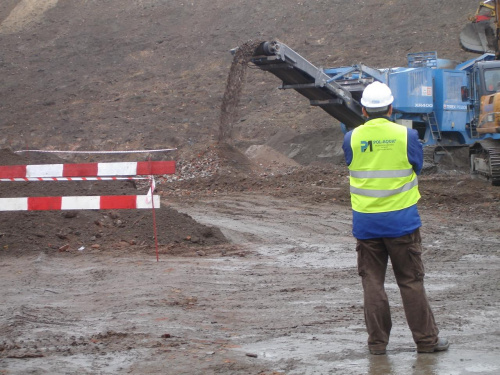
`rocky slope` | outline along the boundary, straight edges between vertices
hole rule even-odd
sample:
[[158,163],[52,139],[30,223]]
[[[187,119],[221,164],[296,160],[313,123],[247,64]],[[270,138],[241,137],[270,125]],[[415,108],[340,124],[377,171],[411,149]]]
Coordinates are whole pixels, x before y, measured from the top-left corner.
[[[469,14],[474,13],[477,3],[466,0],[454,1],[451,7],[435,1],[333,0],[267,2],[263,0],[249,2],[221,0],[178,1],[152,0],[65,1],[5,0],[0,5],[1,74],[0,79],[0,147],[89,150],[142,149],[177,147],[187,152],[198,146],[203,147],[217,138],[221,102],[231,61],[230,49],[248,40],[278,39],[289,45],[318,66],[339,66],[362,62],[373,67],[405,66],[406,53],[420,51],[437,51],[440,57],[464,61],[474,55],[460,50],[458,35]],[[282,129],[291,129],[301,134],[325,128],[336,129],[331,118],[294,93],[279,91],[277,78],[256,70],[250,70],[242,96],[234,143],[243,150],[250,145],[263,143]]]

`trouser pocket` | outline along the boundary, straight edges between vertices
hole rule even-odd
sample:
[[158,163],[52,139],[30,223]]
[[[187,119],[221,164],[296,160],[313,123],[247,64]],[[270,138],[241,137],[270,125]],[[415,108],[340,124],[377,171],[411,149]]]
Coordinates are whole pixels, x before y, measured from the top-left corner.
[[422,254],[421,237],[418,229],[414,232],[407,235],[391,239],[386,239],[386,244],[388,245],[393,267],[399,282],[404,283],[410,282],[414,280],[422,281],[424,277],[425,272],[422,260]]
[[366,275],[365,266],[366,263],[364,258],[363,256],[363,252],[361,243],[358,240],[358,242],[356,245],[357,261],[358,273],[359,276],[363,277]]
[[421,256],[422,254],[422,248],[420,243],[413,243],[407,249],[411,264],[417,280],[423,280],[425,275],[425,271]]

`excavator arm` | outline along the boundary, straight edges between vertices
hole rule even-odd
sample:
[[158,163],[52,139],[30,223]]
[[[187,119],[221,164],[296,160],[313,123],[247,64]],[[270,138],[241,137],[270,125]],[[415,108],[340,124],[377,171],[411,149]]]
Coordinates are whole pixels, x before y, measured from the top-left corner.
[[495,22],[495,55],[497,60],[499,60],[500,58],[500,18],[499,14],[500,10],[500,0],[495,0],[495,10],[494,14]]
[[463,48],[469,51],[479,53],[494,52],[497,59],[500,59],[500,33],[499,24],[500,0],[489,0],[481,2],[475,15],[469,19],[473,22],[466,25],[462,30],[460,34],[460,41]]

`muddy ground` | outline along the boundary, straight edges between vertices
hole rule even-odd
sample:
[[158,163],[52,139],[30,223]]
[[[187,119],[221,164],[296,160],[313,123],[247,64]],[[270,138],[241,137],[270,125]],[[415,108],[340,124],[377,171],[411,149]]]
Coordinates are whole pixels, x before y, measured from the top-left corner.
[[[320,168],[311,173],[304,169],[276,177],[263,177],[248,184],[246,180],[237,179],[215,182],[211,179],[175,182],[163,198],[172,212],[187,214],[194,226],[217,227],[227,240],[215,245],[192,243],[170,243],[159,246],[159,263],[153,243],[142,247],[117,241],[114,236],[95,239],[102,246],[62,251],[41,244],[59,238],[52,232],[21,249],[1,249],[2,282],[0,320],[0,367],[5,374],[50,374],[54,373],[105,374],[403,374],[496,374],[500,369],[497,353],[500,348],[498,254],[500,228],[499,219],[500,192],[481,181],[471,180],[467,174],[429,175],[421,178],[423,196],[420,206],[422,216],[427,290],[442,335],[453,344],[448,352],[431,355],[417,354],[406,325],[398,291],[392,274],[388,275],[387,288],[393,312],[394,326],[387,356],[375,357],[368,354],[363,319],[362,291],[355,264],[356,258],[351,230],[346,169],[341,168]],[[464,205],[461,199],[477,191],[475,199]],[[173,224],[160,230],[160,237],[178,227]],[[144,230],[132,227],[127,232],[130,237]],[[93,215],[102,216],[107,214],[94,210]],[[216,183],[220,190],[208,190]],[[55,213],[42,213],[46,219]]]
[[[394,278],[389,271],[387,288],[395,321],[387,356],[369,356],[366,346],[361,289],[351,229],[347,171],[342,160],[340,129],[334,120],[293,93],[276,90],[279,82],[260,71],[249,70],[229,131],[220,143],[221,110],[231,59],[228,50],[249,40],[280,39],[319,66],[338,66],[362,62],[373,67],[404,66],[407,52],[436,50],[440,57],[462,61],[475,56],[458,48],[458,34],[468,15],[475,11],[476,2],[461,0],[448,7],[437,1],[379,1],[227,1],[169,2],[161,0],[108,1],[6,0],[0,4],[0,165],[136,160],[176,160],[176,175],[155,176],[162,206],[156,210],[157,241],[155,241],[152,211],[4,212],[0,214],[0,374],[446,374],[499,374],[500,331],[499,298],[500,189],[468,175],[467,150],[445,155],[440,165],[433,164],[428,150],[420,187],[427,291],[442,335],[452,342],[449,352],[421,356],[415,352]],[[57,183],[0,182],[0,197],[118,194],[146,194],[148,185],[139,182]],[[20,152],[27,149],[60,150],[149,150],[159,148],[178,148],[175,152],[106,156]]]

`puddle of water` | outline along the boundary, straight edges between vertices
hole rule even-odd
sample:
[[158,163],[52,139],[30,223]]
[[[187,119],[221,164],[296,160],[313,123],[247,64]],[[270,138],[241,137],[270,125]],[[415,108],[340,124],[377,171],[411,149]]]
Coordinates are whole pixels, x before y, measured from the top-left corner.
[[97,367],[99,370],[99,374],[116,374],[122,372],[134,363],[139,355],[137,351],[132,350],[126,353],[113,352],[108,355],[90,355],[80,354],[63,357],[39,358],[30,358],[29,367],[25,361],[14,359],[5,359],[4,362],[9,373],[17,373],[21,374],[32,373],[42,373],[55,374],[63,372],[68,373],[90,374],[95,372]]
[[461,256],[460,261],[472,262],[470,261],[494,261],[498,262],[499,258],[500,257],[492,255],[472,254]]
[[[248,344],[239,349],[244,352],[257,354],[259,358],[274,362],[277,370],[284,371],[288,365],[286,373],[290,375],[297,374],[311,375],[315,374],[338,373],[347,375],[356,374],[370,374],[375,375],[386,374],[441,375],[500,374],[500,359],[495,353],[472,350],[454,349],[453,344],[447,352],[428,354],[418,354],[412,345],[400,345],[408,342],[408,336],[395,338],[396,343],[391,343],[386,356],[374,356],[369,354],[365,345],[365,336],[356,331],[364,330],[364,327],[356,327],[352,326],[344,329],[335,329],[334,333],[328,335],[294,334],[289,336]],[[292,370],[289,363],[293,363]]]

